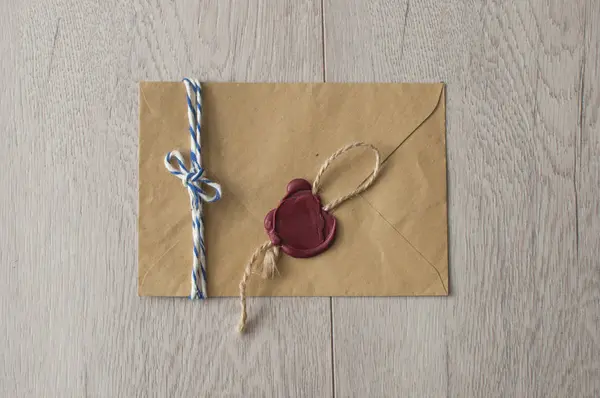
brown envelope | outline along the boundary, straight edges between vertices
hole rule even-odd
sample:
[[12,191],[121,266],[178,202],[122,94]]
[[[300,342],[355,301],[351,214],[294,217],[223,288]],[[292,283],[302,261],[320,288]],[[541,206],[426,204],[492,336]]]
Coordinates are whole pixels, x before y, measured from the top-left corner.
[[[263,228],[263,218],[283,197],[287,183],[294,178],[313,179],[324,160],[340,147],[355,141],[365,141],[377,147],[382,154],[383,170],[375,184],[364,194],[346,202],[333,211],[339,223],[334,245],[323,254],[309,259],[294,259],[282,254],[278,264],[280,275],[269,281],[254,275],[248,287],[249,296],[403,296],[448,294],[447,215],[445,131],[445,92],[443,84],[265,84],[209,83],[203,85],[203,162],[208,177],[222,185],[224,197],[216,203],[205,204],[208,287],[208,296],[236,296],[243,269],[251,253],[268,238]],[[189,294],[192,257],[191,218],[187,190],[164,168],[163,159],[168,151],[178,149],[184,154],[190,154],[184,85],[180,83],[144,82],[140,84],[139,195],[139,257],[138,290],[140,296],[185,296]],[[356,149],[337,159],[324,176],[321,192],[324,204],[354,189],[371,172],[374,160],[371,151]]]

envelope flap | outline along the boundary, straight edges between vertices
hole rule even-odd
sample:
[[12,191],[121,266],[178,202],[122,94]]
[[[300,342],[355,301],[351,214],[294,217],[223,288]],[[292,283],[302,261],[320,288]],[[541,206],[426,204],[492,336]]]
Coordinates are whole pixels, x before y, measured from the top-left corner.
[[[219,144],[207,156],[217,156],[229,159],[229,163],[214,162],[213,171],[252,214],[259,214],[261,219],[266,206],[275,206],[288,181],[298,176],[312,180],[324,160],[341,146],[354,141],[366,141],[378,147],[384,161],[431,114],[438,102],[443,84],[402,83],[360,84],[343,83],[331,84],[264,84],[210,83],[205,85],[206,130],[212,131],[211,144]],[[335,162],[323,180],[323,193],[326,201],[353,189],[371,172],[373,159],[368,154],[358,150]]]

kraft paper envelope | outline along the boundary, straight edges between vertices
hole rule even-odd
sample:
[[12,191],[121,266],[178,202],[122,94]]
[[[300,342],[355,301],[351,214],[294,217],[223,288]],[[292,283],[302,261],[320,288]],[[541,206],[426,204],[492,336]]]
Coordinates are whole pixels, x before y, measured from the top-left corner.
[[[223,195],[219,202],[204,204],[208,296],[237,296],[239,283],[246,262],[255,249],[268,239],[263,226],[264,217],[284,195],[287,183],[296,177],[312,181],[323,162],[338,148],[355,141],[369,142],[381,150],[383,171],[375,184],[363,194],[344,203],[333,211],[339,223],[334,245],[321,255],[307,259],[295,259],[283,254],[278,263],[279,275],[268,281],[255,274],[248,286],[249,296],[403,296],[448,294],[447,215],[445,127],[445,90],[443,84],[265,84],[209,83],[203,85],[203,116],[202,145],[203,163],[208,177],[222,185]],[[168,151],[176,149],[189,156],[189,140],[185,89],[183,83],[141,82],[140,88],[139,189],[139,258],[138,291],[141,296],[185,296],[189,295],[192,258],[192,236],[189,197],[181,182],[164,168],[163,159]],[[374,161],[372,151],[356,149],[337,159],[324,175],[321,193],[324,204],[351,191],[371,173]]]

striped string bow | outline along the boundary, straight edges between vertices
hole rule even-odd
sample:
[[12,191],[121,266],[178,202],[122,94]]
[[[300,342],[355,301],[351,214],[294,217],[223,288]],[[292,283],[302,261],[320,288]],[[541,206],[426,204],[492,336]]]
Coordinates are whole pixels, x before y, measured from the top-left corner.
[[[186,87],[190,142],[190,168],[186,167],[183,157],[179,151],[171,151],[165,156],[164,163],[168,171],[181,180],[183,185],[187,188],[190,200],[192,219],[193,245],[193,260],[191,276],[191,299],[203,299],[207,297],[206,280],[206,250],[204,240],[204,226],[202,202],[215,202],[221,198],[221,185],[206,178],[201,159],[201,137],[202,93],[200,84],[197,80],[185,78],[183,81]],[[208,194],[202,187],[207,186],[211,188],[214,193]]]

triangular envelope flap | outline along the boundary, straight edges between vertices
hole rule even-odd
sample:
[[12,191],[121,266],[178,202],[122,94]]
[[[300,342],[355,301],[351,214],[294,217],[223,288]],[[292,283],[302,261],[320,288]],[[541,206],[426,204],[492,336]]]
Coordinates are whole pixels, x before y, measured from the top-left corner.
[[[228,162],[214,162],[212,169],[252,213],[263,213],[265,205],[275,206],[286,183],[293,177],[304,177],[312,181],[322,162],[339,147],[354,141],[364,141],[376,145],[384,160],[432,113],[438,102],[443,84],[392,84],[388,83],[374,84],[342,83],[284,84],[210,83],[205,85],[204,104],[206,111],[205,122],[210,150],[206,156],[210,159],[218,156]],[[338,160],[327,173],[323,191],[326,198],[352,190],[369,174],[373,160],[369,154],[357,149]],[[276,189],[269,188],[278,184]]]

